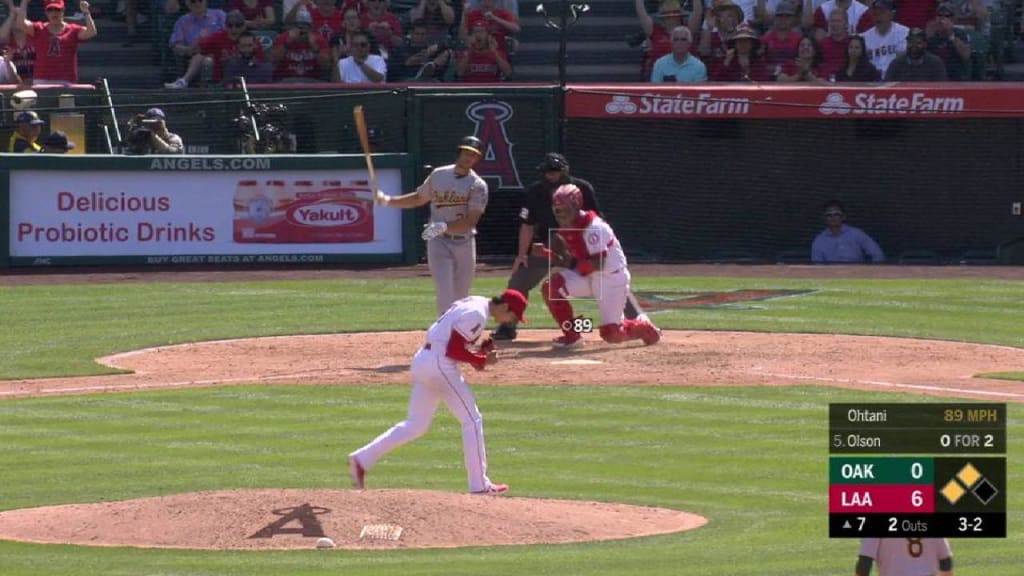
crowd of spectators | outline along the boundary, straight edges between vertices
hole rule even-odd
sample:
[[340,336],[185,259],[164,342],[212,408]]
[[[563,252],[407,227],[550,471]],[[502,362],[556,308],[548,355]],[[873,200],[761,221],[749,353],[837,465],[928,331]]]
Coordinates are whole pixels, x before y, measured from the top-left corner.
[[188,12],[176,16],[177,0],[167,0],[165,17],[175,19],[168,43],[175,56],[176,79],[164,85],[168,88],[185,88],[199,84],[214,84],[242,77],[251,82],[322,82],[373,83],[415,81],[501,82],[513,76],[512,60],[520,27],[516,0],[421,0],[399,13],[392,12],[391,0],[284,0],[278,7],[270,0],[228,0],[226,5],[216,8],[207,4],[224,0],[188,0]]
[[[154,3],[119,0],[128,28],[126,46],[139,38],[136,29],[148,10],[151,22],[165,35],[167,89],[216,84],[242,76],[251,82],[354,82],[365,83],[425,81],[499,82],[513,78],[520,26],[518,0],[159,0]],[[643,42],[642,78],[655,82],[748,81],[802,82],[816,84],[849,81],[913,80],[924,81],[984,79],[986,49],[991,39],[993,14],[1003,9],[1000,0],[661,0],[653,12],[649,0],[633,0]],[[70,84],[78,81],[78,46],[99,34],[87,0],[2,0],[7,15],[0,27],[0,84]]]
[[[641,75],[652,82],[703,82],[701,74],[665,74],[666,66],[696,68],[698,63],[707,69],[707,81],[797,82],[820,84],[848,81],[957,81],[984,78],[986,50],[990,42],[992,10],[1001,8],[996,0],[810,0],[693,0],[690,11],[683,10],[678,0],[662,0],[655,14],[648,13],[644,0],[635,0],[635,10],[644,36]],[[688,57],[684,58],[673,38],[687,36],[675,31],[689,30]]]

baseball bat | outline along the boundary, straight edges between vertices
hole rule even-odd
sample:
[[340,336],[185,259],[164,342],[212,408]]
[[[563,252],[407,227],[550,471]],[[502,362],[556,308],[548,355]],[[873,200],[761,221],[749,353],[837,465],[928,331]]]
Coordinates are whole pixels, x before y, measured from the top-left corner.
[[360,143],[363,152],[369,175],[371,189],[375,202],[378,203],[378,187],[368,136],[368,130],[362,105],[356,105],[353,110],[353,114]]

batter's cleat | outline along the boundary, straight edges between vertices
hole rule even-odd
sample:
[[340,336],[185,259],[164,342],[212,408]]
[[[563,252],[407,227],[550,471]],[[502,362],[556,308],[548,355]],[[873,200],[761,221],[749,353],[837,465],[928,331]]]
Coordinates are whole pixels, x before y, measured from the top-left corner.
[[365,475],[365,471],[364,469],[355,457],[349,457],[348,462],[350,470],[353,486],[358,489],[365,489],[365,484],[364,479]]
[[507,484],[492,484],[482,491],[471,492],[471,494],[478,495],[499,495],[508,492],[510,488]]
[[579,335],[569,336],[564,335],[557,338],[553,339],[552,343],[553,347],[561,349],[577,349],[585,346],[585,341]]
[[660,329],[648,321],[640,322],[636,325],[636,329],[645,345],[653,345],[660,341],[662,333]]
[[498,328],[491,333],[490,337],[496,341],[511,341],[517,339],[517,330],[514,324],[501,324]]

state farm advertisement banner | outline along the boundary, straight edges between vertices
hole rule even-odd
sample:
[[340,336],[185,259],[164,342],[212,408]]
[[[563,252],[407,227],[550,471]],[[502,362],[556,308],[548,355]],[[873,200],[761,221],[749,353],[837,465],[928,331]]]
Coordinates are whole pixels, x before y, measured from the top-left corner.
[[655,84],[599,87],[591,86],[570,87],[566,97],[567,115],[574,118],[846,118],[943,118],[1018,117],[1023,115],[1024,86],[992,83],[923,84],[890,83],[879,85],[858,85],[840,84],[825,86],[773,85],[676,85]]
[[[39,171],[11,170],[10,256],[17,257],[189,255],[308,254],[401,254],[401,209],[374,207],[365,171],[192,172],[187,175],[160,172],[88,171]],[[402,194],[401,173],[396,168],[378,171],[379,187],[388,194]]]

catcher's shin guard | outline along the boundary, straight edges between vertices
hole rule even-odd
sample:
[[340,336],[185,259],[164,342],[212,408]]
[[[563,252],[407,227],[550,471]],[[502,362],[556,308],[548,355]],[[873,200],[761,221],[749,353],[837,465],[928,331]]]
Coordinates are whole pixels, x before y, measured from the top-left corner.
[[562,331],[567,336],[579,336],[567,328],[572,328],[573,312],[573,308],[571,304],[568,300],[568,292],[565,285],[564,277],[560,274],[554,274],[549,280],[544,282],[541,289],[545,302],[552,316]]

